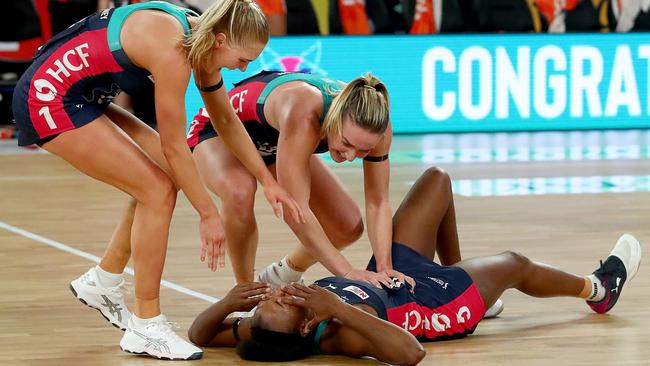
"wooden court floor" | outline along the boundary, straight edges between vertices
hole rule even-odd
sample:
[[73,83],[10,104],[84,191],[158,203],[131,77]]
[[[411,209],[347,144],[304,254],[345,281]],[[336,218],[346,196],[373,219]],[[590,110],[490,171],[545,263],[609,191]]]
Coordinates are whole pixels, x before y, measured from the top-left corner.
[[[57,158],[44,154],[8,154],[0,156],[0,365],[148,365],[169,363],[130,355],[119,351],[120,332],[103,320],[99,313],[84,306],[72,297],[67,284],[92,265],[92,255],[100,257],[126,199],[121,192],[81,175]],[[505,310],[499,318],[482,322],[474,335],[465,339],[424,345],[428,353],[421,365],[650,365],[650,279],[646,260],[610,315],[594,315],[583,302],[575,299],[534,299],[513,291],[504,294]],[[534,259],[579,273],[590,273],[608,253],[621,232],[632,232],[639,238],[647,254],[650,241],[650,192],[541,195],[486,197],[455,197],[462,251],[464,258],[514,249]],[[208,305],[205,297],[221,297],[233,284],[230,266],[212,273],[199,260],[198,225],[196,216],[184,197],[180,197],[173,221],[164,278],[181,289],[161,288],[163,313],[180,325],[179,333],[184,336],[194,317]],[[583,162],[498,163],[439,163],[454,179],[615,175],[650,175],[650,163],[646,160],[611,160]],[[297,243],[287,227],[276,220],[259,196],[257,210],[261,237],[257,260],[257,269],[280,258]],[[394,164],[391,179],[391,202],[395,210],[412,181],[428,166],[424,163]],[[354,197],[362,205],[362,177],[357,165],[333,168]],[[226,365],[243,363],[231,349],[206,350],[203,360],[192,361],[191,365]],[[364,266],[371,253],[366,237],[344,252],[355,266]],[[303,365],[378,364],[374,361],[318,356],[295,363]],[[327,274],[319,265],[307,272],[307,280],[314,280]],[[132,303],[132,293],[126,297]]]

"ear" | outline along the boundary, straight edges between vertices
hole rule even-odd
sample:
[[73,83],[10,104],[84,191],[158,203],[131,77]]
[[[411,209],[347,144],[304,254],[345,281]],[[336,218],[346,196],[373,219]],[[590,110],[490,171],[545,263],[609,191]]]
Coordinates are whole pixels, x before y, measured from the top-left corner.
[[223,33],[217,33],[215,36],[215,47],[218,48],[226,44],[227,38],[227,36]]
[[307,336],[312,330],[312,329],[314,325],[313,318],[312,320],[304,319],[299,328],[300,335],[303,337]]

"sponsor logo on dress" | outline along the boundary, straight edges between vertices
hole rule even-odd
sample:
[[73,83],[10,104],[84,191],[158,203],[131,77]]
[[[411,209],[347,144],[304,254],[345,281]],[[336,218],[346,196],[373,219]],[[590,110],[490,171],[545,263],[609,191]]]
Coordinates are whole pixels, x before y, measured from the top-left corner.
[[363,300],[369,299],[369,295],[364,291],[358,287],[353,285],[350,285],[342,289],[345,291],[351,292]]
[[439,285],[444,289],[447,289],[448,283],[440,279],[433,277],[426,277],[435,283]]

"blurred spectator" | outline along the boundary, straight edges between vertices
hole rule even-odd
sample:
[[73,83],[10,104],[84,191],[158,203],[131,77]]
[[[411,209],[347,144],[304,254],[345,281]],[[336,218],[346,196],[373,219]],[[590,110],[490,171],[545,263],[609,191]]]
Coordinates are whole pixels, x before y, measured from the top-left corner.
[[362,35],[373,34],[404,33],[406,29],[406,20],[402,11],[402,1],[398,0],[329,0],[329,30],[331,34],[341,34]]
[[406,19],[401,11],[402,5],[400,0],[366,0],[366,12],[370,20],[371,32],[375,34],[405,33],[407,30],[407,26]]
[[99,8],[98,0],[49,0],[48,8],[50,13],[52,34],[56,34],[64,30],[81,19],[96,12]]
[[474,14],[471,10],[472,6],[471,0],[460,0],[456,1],[440,0],[410,0],[401,2],[404,3],[404,13],[408,20],[410,34],[429,34],[438,33],[465,32],[475,28],[476,21],[475,18],[471,19],[464,19],[470,14]]
[[286,0],[287,20],[287,33],[296,35],[317,34],[321,34],[318,25],[318,20],[312,3],[308,0]]
[[601,13],[606,15],[607,1],[597,0],[536,0],[536,4],[540,12],[548,25],[548,33],[608,31],[606,17],[600,17],[601,9],[605,11]]
[[[0,125],[8,125],[12,123],[11,99],[16,81],[29,66],[35,50],[51,37],[49,18],[47,14],[47,0],[14,0],[0,2]],[[5,128],[0,127],[3,136],[7,135]]]
[[36,49],[52,36],[50,22],[47,10],[47,0],[15,0],[0,3],[0,60],[11,62],[30,62]]
[[610,2],[612,7],[608,7],[608,11],[609,27],[617,32],[646,31],[650,31],[650,0],[607,0],[603,2]]
[[366,35],[371,33],[368,15],[366,12],[366,4],[365,0],[330,0],[330,11],[329,15],[330,21],[330,33],[335,34]]
[[545,32],[547,28],[547,24],[544,18],[540,14],[533,1],[523,0],[474,0],[474,12],[477,14],[478,32]]
[[[287,35],[287,8],[284,0],[256,0],[262,10],[266,16],[269,26],[271,36],[280,36]],[[301,2],[309,2],[304,0]]]

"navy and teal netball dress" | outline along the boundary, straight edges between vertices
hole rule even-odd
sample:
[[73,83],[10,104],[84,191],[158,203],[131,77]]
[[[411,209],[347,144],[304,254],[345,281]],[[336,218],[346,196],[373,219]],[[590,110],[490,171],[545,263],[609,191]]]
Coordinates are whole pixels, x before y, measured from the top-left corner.
[[[249,135],[256,146],[261,156],[267,165],[273,164],[276,159],[279,131],[269,124],[264,113],[264,106],[268,96],[278,86],[295,81],[301,81],[316,87],[320,90],[323,97],[324,110],[320,120],[321,126],[333,99],[332,94],[340,92],[343,83],[319,75],[289,72],[263,71],[236,84],[234,88],[228,92],[231,103],[237,115],[242,122]],[[217,133],[210,122],[210,118],[205,108],[201,108],[190,124],[187,139],[188,144],[192,150],[200,143],[208,139],[216,137]],[[320,153],[328,151],[327,142],[321,142],[316,148],[315,153]]]
[[[412,278],[417,282],[413,293],[409,285],[404,285],[397,289],[377,288],[368,283],[339,277],[329,277],[314,282],[319,286],[336,294],[345,302],[351,304],[365,304],[371,306],[377,313],[380,318],[390,322],[408,331],[422,342],[458,338],[473,333],[477,325],[484,316],[486,308],[477,287],[467,273],[459,267],[438,265],[407,246],[393,242],[392,250],[393,268]],[[367,268],[372,271],[377,270],[373,255]]]
[[78,128],[96,119],[102,114],[113,98],[122,90],[135,95],[144,88],[152,88],[153,84],[148,71],[138,67],[132,63],[122,49],[120,41],[120,33],[124,22],[129,15],[138,10],[157,10],[166,12],[174,16],[184,27],[186,34],[190,33],[190,27],[187,17],[196,13],[164,2],[153,1],[104,10],[81,20],[53,38],[36,52],[33,63],[20,79],[14,91],[13,102],[14,117],[19,131],[18,145],[42,144],[63,132]]

